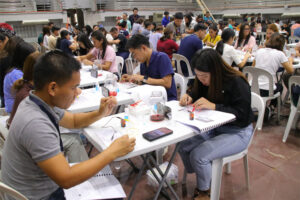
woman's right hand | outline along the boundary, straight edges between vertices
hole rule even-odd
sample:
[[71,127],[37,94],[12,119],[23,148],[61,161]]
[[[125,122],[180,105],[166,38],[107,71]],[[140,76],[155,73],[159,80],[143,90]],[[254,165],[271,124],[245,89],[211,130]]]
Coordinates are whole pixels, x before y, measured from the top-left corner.
[[186,94],[182,96],[179,103],[180,103],[181,106],[186,106],[192,103],[193,101],[193,99],[187,94]]
[[128,134],[123,136],[113,141],[111,145],[109,146],[107,150],[109,151],[110,155],[112,155],[115,160],[117,158],[123,156],[134,150],[135,144],[136,139],[134,138],[129,138]]
[[120,82],[129,82],[131,80],[131,76],[127,74],[123,74],[125,75],[122,75]]

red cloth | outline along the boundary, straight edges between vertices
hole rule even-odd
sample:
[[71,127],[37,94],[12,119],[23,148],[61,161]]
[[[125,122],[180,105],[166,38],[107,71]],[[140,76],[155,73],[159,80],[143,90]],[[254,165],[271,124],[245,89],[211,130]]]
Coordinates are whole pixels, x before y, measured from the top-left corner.
[[172,59],[172,54],[175,52],[177,52],[179,47],[176,42],[170,39],[168,39],[164,41],[159,40],[157,44],[157,51],[164,52],[167,54],[170,59]]
[[3,28],[11,31],[15,31],[13,29],[9,24],[5,23],[0,23],[0,28]]

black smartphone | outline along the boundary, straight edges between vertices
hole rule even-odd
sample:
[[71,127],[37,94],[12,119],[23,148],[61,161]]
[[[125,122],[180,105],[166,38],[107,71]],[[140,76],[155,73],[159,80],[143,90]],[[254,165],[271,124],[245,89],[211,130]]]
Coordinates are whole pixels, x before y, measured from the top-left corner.
[[158,139],[165,136],[169,135],[173,133],[173,131],[165,127],[157,129],[144,133],[143,136],[146,140],[151,141]]
[[102,86],[101,89],[102,89],[102,93],[103,97],[108,97],[109,95],[109,91],[106,87]]

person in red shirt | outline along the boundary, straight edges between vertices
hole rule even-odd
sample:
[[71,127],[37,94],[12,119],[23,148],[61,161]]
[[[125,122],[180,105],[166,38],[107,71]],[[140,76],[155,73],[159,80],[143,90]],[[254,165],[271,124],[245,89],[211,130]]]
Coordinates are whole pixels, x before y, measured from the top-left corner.
[[179,47],[177,43],[173,40],[173,33],[172,29],[168,28],[167,27],[164,31],[164,33],[163,37],[161,37],[157,44],[157,51],[164,52],[168,55],[171,60],[172,58],[172,54],[177,51]]

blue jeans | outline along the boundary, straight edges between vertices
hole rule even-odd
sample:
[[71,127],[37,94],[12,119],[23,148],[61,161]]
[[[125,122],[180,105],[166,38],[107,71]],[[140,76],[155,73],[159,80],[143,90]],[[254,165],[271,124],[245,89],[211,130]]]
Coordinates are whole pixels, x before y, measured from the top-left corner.
[[202,191],[205,191],[209,189],[211,180],[212,172],[212,161],[216,159],[232,155],[240,152],[247,148],[248,143],[250,142],[251,136],[253,132],[253,128],[252,123],[246,127],[242,128],[234,126],[223,126],[202,134],[197,135],[180,143],[180,147],[179,152],[180,155],[186,170],[189,173],[196,173],[197,181],[197,188]]

